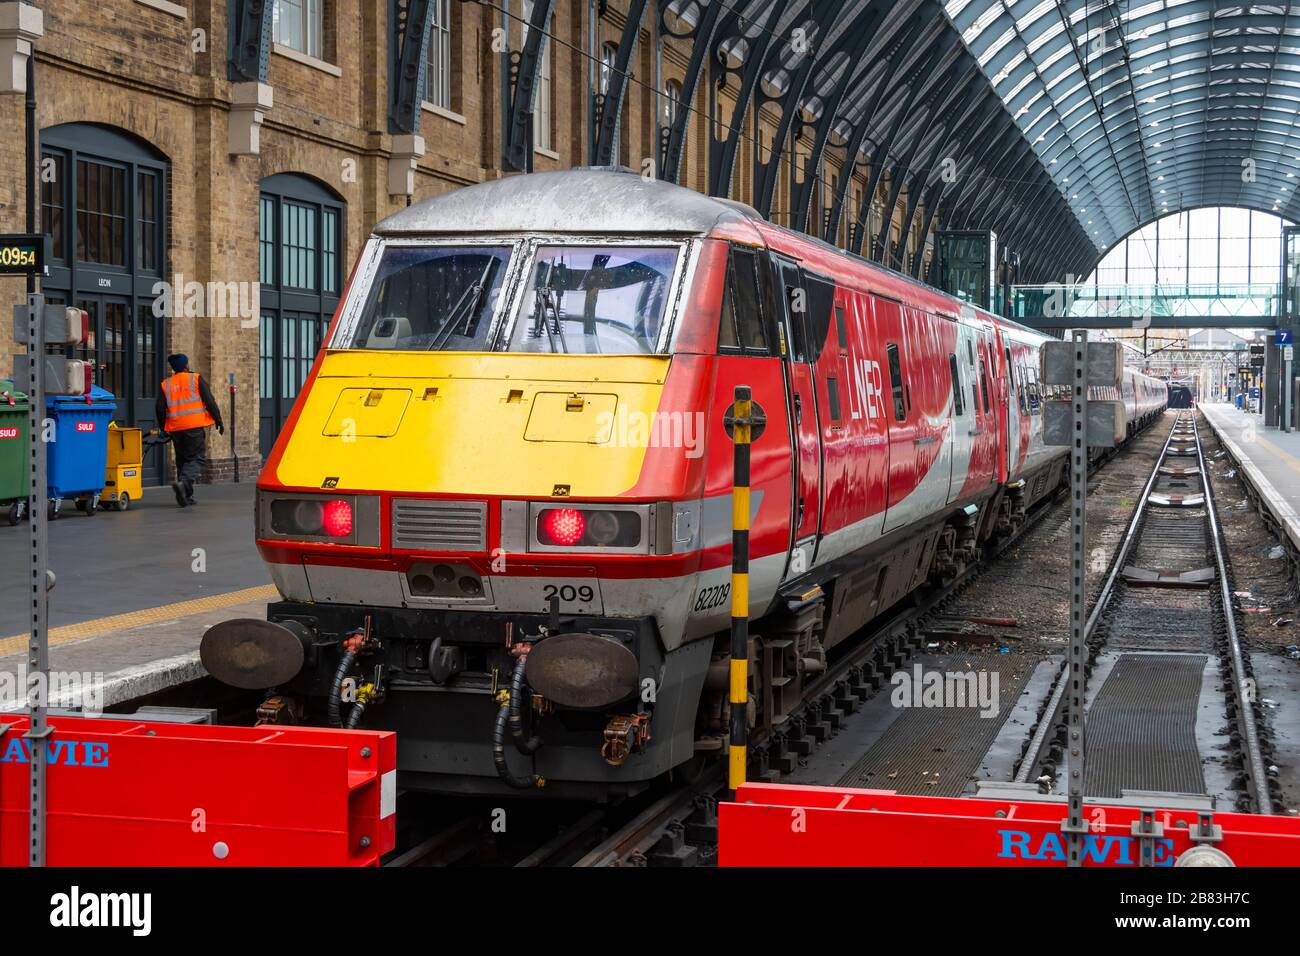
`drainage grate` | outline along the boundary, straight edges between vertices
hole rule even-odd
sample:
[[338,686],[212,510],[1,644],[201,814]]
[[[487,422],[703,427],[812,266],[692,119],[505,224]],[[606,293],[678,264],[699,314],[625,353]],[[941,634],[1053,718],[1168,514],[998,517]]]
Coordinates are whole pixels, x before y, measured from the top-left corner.
[[1094,797],[1119,797],[1121,789],[1183,793],[1206,793],[1201,757],[1196,742],[1196,716],[1206,658],[1202,655],[1124,654],[1118,658],[1087,714],[1088,755],[1085,792]]

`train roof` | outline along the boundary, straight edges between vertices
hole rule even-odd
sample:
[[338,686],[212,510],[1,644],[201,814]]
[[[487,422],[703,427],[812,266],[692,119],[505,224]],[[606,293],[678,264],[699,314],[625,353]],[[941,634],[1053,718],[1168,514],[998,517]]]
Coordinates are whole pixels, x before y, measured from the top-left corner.
[[625,234],[707,234],[721,226],[761,219],[756,210],[733,201],[706,196],[694,190],[642,176],[627,167],[580,167],[561,171],[512,176],[464,187],[417,203],[383,219],[373,229],[378,236],[404,236],[445,233],[571,232]]

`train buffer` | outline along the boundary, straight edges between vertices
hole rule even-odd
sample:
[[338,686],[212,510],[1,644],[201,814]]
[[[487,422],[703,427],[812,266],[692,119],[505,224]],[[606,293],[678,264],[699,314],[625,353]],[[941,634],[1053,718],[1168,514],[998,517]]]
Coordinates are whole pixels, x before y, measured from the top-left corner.
[[[47,738],[47,864],[55,866],[374,866],[395,844],[396,736],[393,732],[293,727],[245,727],[190,724],[108,716],[95,718],[51,715],[52,732]],[[28,717],[18,714],[0,714],[0,866],[25,866],[28,860],[30,746]]]
[[[737,792],[736,801],[719,805],[719,865],[728,866],[1066,866],[1066,844],[1062,826],[1067,814],[1066,802],[1025,794],[1023,800],[1010,793],[993,798],[913,796],[884,790],[746,783]],[[1121,801],[1088,801],[1084,815],[1090,830],[1084,841],[1083,863],[1089,866],[1172,866],[1178,864],[1257,866],[1295,865],[1300,859],[1300,818],[1233,812],[1210,812],[1177,795],[1166,795],[1163,808],[1157,799],[1144,808]]]

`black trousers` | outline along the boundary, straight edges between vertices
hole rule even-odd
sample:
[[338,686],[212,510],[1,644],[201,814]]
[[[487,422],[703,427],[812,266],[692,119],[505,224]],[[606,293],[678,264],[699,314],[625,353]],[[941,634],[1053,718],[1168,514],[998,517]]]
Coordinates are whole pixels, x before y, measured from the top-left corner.
[[206,428],[200,427],[171,433],[172,441],[175,457],[177,479],[183,486],[187,494],[191,496],[193,483],[201,477],[206,460]]

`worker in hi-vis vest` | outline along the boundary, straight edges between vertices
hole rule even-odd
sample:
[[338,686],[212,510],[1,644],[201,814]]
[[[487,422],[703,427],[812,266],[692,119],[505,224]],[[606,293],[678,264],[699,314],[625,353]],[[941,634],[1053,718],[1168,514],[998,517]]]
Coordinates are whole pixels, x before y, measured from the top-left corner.
[[156,418],[171,438],[175,454],[176,480],[172,485],[178,505],[182,507],[194,505],[193,489],[195,481],[201,477],[206,458],[206,428],[215,425],[219,434],[224,434],[224,426],[220,412],[207,385],[198,374],[189,370],[187,355],[175,354],[167,358],[174,373],[162,382],[155,406]]

